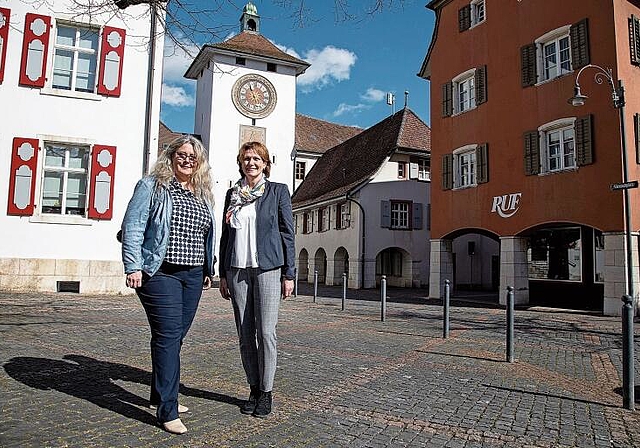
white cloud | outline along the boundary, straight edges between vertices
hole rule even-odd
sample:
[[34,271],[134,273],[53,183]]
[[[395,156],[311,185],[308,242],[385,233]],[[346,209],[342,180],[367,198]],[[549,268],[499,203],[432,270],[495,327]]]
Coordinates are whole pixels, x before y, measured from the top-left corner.
[[162,103],[170,106],[179,107],[184,107],[193,106],[195,103],[193,96],[189,95],[186,91],[184,87],[178,86],[173,86],[163,83],[162,88]]
[[273,43],[286,53],[303,60],[311,64],[304,74],[300,75],[297,79],[297,83],[308,90],[316,88],[319,89],[335,81],[339,82],[350,79],[350,72],[357,59],[356,54],[346,49],[337,48],[330,45],[320,49],[312,49],[301,55],[293,49],[276,43]]
[[178,35],[176,37],[179,41],[179,45],[169,38],[165,36],[164,58],[163,77],[163,81],[175,84],[190,84],[195,81],[183,77],[185,72],[199,52],[199,47],[185,38]]
[[383,91],[378,89],[373,88],[369,88],[365,93],[361,95],[361,98],[366,101],[373,102],[377,102],[381,101],[385,98],[386,94],[387,93]]
[[305,73],[298,77],[298,83],[303,86],[309,86],[322,87],[333,81],[342,81],[350,79],[350,70],[357,60],[357,56],[351,51],[330,46],[327,46],[320,50],[313,49],[309,51],[304,55],[304,59],[311,64]]
[[363,110],[369,109],[372,106],[364,104],[351,105],[344,103],[340,103],[338,107],[332,114],[333,117],[337,117],[342,115],[346,113],[357,113]]

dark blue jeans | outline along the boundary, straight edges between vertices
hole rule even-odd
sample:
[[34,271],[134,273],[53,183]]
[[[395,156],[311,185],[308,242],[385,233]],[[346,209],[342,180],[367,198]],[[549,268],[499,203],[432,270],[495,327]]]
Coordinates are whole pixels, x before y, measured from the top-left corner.
[[150,403],[157,406],[157,416],[159,424],[178,418],[178,394],[180,378],[180,351],[182,343],[193,321],[202,292],[203,280],[203,266],[185,266],[163,263],[159,271],[151,277],[143,275],[142,286],[136,290],[145,310],[151,330],[152,381],[151,386]]

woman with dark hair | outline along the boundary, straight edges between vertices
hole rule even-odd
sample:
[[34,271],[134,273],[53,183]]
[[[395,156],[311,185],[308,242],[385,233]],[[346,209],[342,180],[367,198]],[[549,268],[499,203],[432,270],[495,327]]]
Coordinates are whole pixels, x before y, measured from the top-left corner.
[[237,158],[241,179],[227,192],[224,208],[224,217],[219,251],[220,267],[220,291],[223,297],[232,301],[240,348],[242,362],[250,389],[249,399],[241,408],[242,413],[264,418],[272,412],[272,391],[276,367],[277,349],[276,329],[280,299],[289,297],[293,290],[295,250],[293,220],[289,190],[285,184],[268,181],[271,168],[270,156],[266,147],[258,142],[248,142],[241,146]]
[[179,418],[179,413],[188,411],[188,407],[178,404],[178,393],[180,378],[180,350],[184,339],[193,321],[203,289],[210,288],[214,265],[215,224],[213,207],[212,182],[206,151],[201,142],[192,136],[183,135],[171,142],[158,158],[151,174],[138,182],[127,208],[122,225],[122,256],[128,287],[134,288],[144,307],[151,328],[151,341],[152,377],[150,403],[157,411],[158,423],[169,433],[182,434],[188,430]]

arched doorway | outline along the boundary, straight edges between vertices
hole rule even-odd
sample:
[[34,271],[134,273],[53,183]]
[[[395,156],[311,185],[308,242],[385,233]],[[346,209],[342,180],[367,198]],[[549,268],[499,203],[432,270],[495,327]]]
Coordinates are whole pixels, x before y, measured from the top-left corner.
[[318,274],[318,282],[323,284],[326,282],[326,278],[327,258],[326,253],[323,248],[319,248],[316,252],[314,257],[315,265],[315,269]]
[[379,285],[382,275],[386,276],[387,286],[406,287],[412,287],[413,269],[411,255],[406,251],[397,247],[391,247],[383,250],[378,253],[376,257],[376,285]]
[[308,258],[308,254],[307,250],[303,248],[300,252],[298,258],[298,279],[305,281],[309,281],[309,271]]
[[344,247],[339,247],[336,251],[334,255],[334,262],[333,285],[342,285],[343,273],[347,273],[347,283],[349,276],[349,255],[347,251]]

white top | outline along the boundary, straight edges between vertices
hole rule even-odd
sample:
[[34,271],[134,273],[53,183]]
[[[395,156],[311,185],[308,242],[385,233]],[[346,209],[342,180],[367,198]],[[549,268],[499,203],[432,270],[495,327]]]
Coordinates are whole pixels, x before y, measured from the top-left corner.
[[240,228],[236,228],[236,235],[231,260],[231,266],[238,268],[247,268],[251,267],[255,268],[259,267],[257,250],[256,229],[256,211],[255,201],[240,208],[237,213],[237,219],[240,224]]

